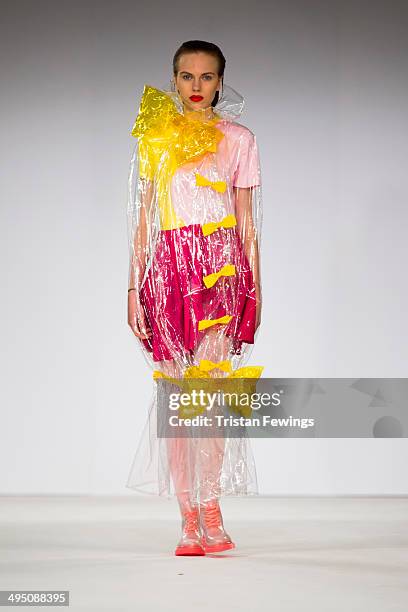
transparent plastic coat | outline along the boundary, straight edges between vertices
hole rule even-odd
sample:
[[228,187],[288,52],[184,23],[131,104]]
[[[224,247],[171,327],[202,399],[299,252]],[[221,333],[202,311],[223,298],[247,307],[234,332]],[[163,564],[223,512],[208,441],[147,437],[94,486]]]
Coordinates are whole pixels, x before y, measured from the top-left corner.
[[[258,377],[262,367],[244,367],[259,329],[261,300],[260,265],[261,199],[261,173],[256,136],[237,121],[245,105],[242,96],[225,84],[222,96],[212,110],[185,111],[178,93],[145,85],[137,118],[131,132],[137,139],[130,165],[128,201],[129,273],[129,309],[132,329],[144,335],[137,339],[154,377]],[[144,428],[140,437],[126,486],[144,493],[184,496],[196,503],[222,495],[246,495],[258,493],[255,463],[249,438],[157,438],[157,391],[155,387]]]

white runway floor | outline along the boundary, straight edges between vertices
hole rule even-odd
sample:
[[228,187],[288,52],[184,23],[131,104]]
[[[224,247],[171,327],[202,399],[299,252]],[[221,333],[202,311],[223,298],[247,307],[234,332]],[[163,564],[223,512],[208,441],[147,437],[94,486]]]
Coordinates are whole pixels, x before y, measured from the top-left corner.
[[[110,612],[193,611],[210,609],[214,611],[339,612],[395,612],[408,610],[408,497],[295,498],[269,497],[221,498],[225,526],[238,547],[232,551],[194,558],[174,557],[174,549],[180,534],[180,520],[176,501],[130,493],[127,497],[0,497],[0,590],[70,590],[70,607],[34,607],[34,609]],[[1,606],[1,610],[18,609]]]

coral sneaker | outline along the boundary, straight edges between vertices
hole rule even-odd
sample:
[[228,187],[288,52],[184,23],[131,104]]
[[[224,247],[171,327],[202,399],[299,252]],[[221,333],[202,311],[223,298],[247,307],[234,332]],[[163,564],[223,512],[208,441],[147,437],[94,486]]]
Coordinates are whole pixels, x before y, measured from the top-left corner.
[[200,521],[203,533],[201,540],[201,543],[206,553],[219,552],[235,548],[235,544],[225,530],[221,512],[217,498],[200,504]]
[[181,538],[175,550],[175,555],[180,556],[190,555],[191,556],[200,556],[205,555],[205,551],[201,543],[201,531],[199,521],[199,511],[198,507],[192,506],[191,508],[182,510],[182,533]]

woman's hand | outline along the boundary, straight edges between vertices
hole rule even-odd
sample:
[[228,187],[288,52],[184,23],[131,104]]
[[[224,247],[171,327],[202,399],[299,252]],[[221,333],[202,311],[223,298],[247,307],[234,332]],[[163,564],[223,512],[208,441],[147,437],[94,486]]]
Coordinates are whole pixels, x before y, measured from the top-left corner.
[[141,304],[137,290],[132,290],[128,292],[128,324],[137,338],[142,339],[147,339],[151,337],[152,333],[150,328],[147,323],[143,306]]

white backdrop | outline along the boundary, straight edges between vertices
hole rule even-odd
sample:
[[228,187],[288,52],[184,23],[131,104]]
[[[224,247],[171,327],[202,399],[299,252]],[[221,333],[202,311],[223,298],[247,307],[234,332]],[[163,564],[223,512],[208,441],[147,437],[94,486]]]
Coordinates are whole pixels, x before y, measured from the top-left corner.
[[[170,78],[172,56],[182,41],[199,38],[219,43],[227,59],[225,82],[243,94],[248,104],[241,121],[257,135],[262,164],[264,216],[262,258],[264,305],[262,327],[249,363],[265,365],[264,377],[407,377],[407,192],[407,9],[403,2],[333,1],[207,3],[193,7],[190,2],[167,3],[160,1],[143,7],[134,2],[20,2],[3,9],[0,42],[2,90],[1,216],[2,224],[2,366],[0,450],[0,493],[109,493],[135,495],[124,486],[152,393],[152,377],[126,321],[128,259],[126,219],[127,171],[134,140],[130,135],[144,83],[160,87]],[[407,494],[406,467],[408,456],[406,440],[341,439],[254,441],[262,494]]]

